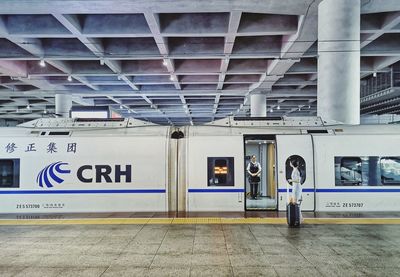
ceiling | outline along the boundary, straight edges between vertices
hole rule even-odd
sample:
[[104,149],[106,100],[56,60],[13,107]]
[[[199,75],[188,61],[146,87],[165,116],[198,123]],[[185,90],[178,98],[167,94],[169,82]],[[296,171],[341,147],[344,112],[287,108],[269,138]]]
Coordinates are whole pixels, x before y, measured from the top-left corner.
[[[215,0],[205,1],[191,0],[159,1],[61,0],[2,0],[0,4],[0,119],[25,120],[46,116],[54,112],[54,94],[59,93],[73,94],[73,105],[79,107],[106,106],[125,117],[134,117],[162,124],[184,125],[189,124],[200,124],[231,115],[245,115],[249,113],[248,93],[266,93],[268,112],[274,115],[316,115],[317,98],[317,10],[320,0]],[[400,60],[400,2],[396,0],[363,0],[361,10],[361,78],[370,78],[374,72],[387,72],[388,68]]]

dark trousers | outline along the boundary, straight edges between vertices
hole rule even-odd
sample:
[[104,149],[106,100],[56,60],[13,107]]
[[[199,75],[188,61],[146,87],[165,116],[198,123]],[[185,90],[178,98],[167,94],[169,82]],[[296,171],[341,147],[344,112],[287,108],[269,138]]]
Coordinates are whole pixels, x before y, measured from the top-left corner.
[[255,198],[257,196],[258,190],[258,185],[260,184],[256,183],[250,183],[250,194],[251,198]]

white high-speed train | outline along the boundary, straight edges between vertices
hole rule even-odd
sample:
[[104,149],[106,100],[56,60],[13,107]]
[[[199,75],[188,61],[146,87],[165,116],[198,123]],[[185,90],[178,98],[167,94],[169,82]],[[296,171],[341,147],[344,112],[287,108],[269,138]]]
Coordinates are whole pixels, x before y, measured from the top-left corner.
[[[23,124],[15,128],[0,128],[0,213],[67,213],[71,212],[210,211],[285,210],[290,186],[289,181],[291,173],[290,160],[296,160],[299,164],[303,188],[302,211],[400,211],[400,126],[391,125],[367,126],[325,126],[319,118],[306,119],[264,120],[260,119],[246,120],[228,118],[207,125],[182,127],[159,126],[131,119],[105,120],[59,119],[40,119]],[[246,166],[254,153],[262,166],[262,174],[256,199],[250,197]]]

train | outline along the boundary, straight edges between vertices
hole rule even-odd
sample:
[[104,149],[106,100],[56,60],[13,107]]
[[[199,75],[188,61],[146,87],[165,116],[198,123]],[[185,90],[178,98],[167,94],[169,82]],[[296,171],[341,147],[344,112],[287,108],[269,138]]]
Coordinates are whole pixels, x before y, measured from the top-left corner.
[[[24,123],[16,127],[0,128],[0,213],[47,213],[146,212],[212,212],[285,211],[291,190],[290,176],[291,172],[290,161],[297,160],[301,174],[302,192],[301,207],[303,211],[326,212],[377,212],[400,211],[400,125],[364,125],[354,126],[330,125],[317,117],[268,119],[230,117],[199,126],[162,126],[134,119],[99,119],[43,118]],[[246,167],[254,154],[262,169],[256,197],[250,197],[250,186]]]

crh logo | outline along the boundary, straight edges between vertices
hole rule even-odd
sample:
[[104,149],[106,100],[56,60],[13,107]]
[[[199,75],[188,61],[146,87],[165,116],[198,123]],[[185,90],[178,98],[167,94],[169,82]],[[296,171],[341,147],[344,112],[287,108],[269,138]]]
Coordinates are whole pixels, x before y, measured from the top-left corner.
[[59,175],[64,174],[69,174],[72,170],[62,169],[61,170],[61,166],[68,165],[68,163],[64,163],[60,161],[51,164],[47,166],[39,172],[36,181],[39,186],[42,187],[46,186],[46,187],[50,188],[54,186],[54,183],[60,184],[64,182],[64,178],[63,180]]
[[[132,183],[132,166],[128,165],[122,166],[117,164],[113,166],[107,165],[84,165],[80,166],[74,174],[78,180],[82,183],[122,183],[124,178],[125,183]],[[68,163],[64,163],[59,161],[51,164],[42,169],[37,176],[36,182],[38,183],[40,187],[45,187],[49,188],[53,187],[55,183],[60,184],[64,182],[64,179],[60,178],[60,174],[68,174],[72,171],[67,169],[62,169],[61,166],[68,165]]]

